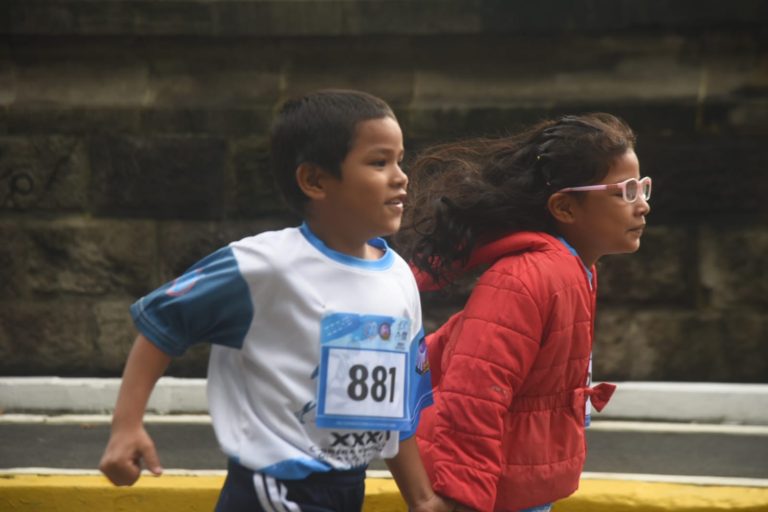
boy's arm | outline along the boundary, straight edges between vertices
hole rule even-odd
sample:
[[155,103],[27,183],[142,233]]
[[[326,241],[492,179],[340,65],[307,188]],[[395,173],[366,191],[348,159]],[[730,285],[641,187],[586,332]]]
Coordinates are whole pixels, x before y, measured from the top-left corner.
[[139,478],[143,461],[151,472],[158,475],[162,473],[162,468],[153,442],[143,427],[143,416],[151,393],[157,381],[163,375],[172,358],[160,350],[141,333],[136,339],[129,354],[124,371],[112,421],[112,426],[110,438],[98,468],[114,485],[132,485]]
[[434,493],[419,454],[415,436],[400,442],[398,455],[385,461],[397,485],[411,512],[448,512],[454,510],[452,502],[448,501]]

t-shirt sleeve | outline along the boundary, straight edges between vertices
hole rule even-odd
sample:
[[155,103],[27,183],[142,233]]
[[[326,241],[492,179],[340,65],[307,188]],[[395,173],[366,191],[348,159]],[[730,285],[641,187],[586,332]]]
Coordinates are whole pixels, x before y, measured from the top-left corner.
[[253,317],[253,306],[248,285],[240,272],[237,260],[231,248],[225,247],[209,255],[192,266],[181,276],[167,283],[135,302],[131,307],[131,314],[138,330],[164,352],[172,356],[182,355],[190,345],[202,342],[207,342],[240,349]]
[[425,408],[433,404],[433,397],[431,376],[427,354],[427,347],[423,328],[420,328],[418,333],[414,341],[411,345],[411,360],[415,362],[411,366],[411,387],[408,399],[408,405],[412,421],[409,429],[400,431],[400,439],[404,440],[413,436],[416,432],[421,412]]
[[423,324],[420,294],[415,280],[409,268],[407,274],[411,282],[412,290],[412,305],[413,315],[416,320],[413,334],[414,338],[411,344],[410,358],[411,362],[411,383],[408,398],[408,406],[411,420],[410,429],[400,431],[400,439],[405,440],[415,435],[422,410],[433,404],[433,397],[431,373]]

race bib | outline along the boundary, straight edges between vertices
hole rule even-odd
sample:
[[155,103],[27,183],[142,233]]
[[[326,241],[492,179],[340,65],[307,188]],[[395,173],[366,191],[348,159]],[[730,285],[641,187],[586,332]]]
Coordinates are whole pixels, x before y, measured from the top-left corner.
[[400,430],[408,427],[411,421],[406,408],[410,381],[409,363],[410,357],[410,319],[373,315],[360,315],[348,313],[334,313],[323,318],[321,328],[321,353],[318,377],[318,405],[316,423],[319,427],[364,430]]

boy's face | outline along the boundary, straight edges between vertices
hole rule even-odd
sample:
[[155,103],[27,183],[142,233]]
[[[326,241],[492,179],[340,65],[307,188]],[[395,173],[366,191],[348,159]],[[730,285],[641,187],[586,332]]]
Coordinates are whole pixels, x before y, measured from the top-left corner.
[[350,150],[341,164],[341,180],[334,179],[327,182],[323,207],[325,220],[333,227],[334,237],[346,239],[345,243],[365,242],[374,237],[391,235],[399,229],[402,217],[408,179],[400,167],[404,153],[402,132],[397,121],[388,117],[359,122]]

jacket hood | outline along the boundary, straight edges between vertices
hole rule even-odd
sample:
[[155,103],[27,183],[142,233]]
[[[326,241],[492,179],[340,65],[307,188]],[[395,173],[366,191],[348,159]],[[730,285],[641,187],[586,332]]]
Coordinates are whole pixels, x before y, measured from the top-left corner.
[[415,277],[420,291],[433,291],[441,289],[463,274],[480,265],[492,264],[501,258],[512,254],[524,252],[558,249],[568,252],[568,249],[554,237],[542,232],[535,232],[521,231],[498,238],[486,243],[478,245],[472,252],[469,259],[465,265],[456,267],[455,271],[447,281],[436,281],[430,274],[410,265]]

